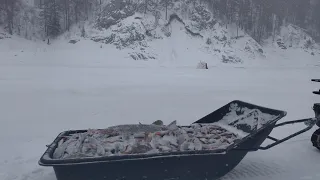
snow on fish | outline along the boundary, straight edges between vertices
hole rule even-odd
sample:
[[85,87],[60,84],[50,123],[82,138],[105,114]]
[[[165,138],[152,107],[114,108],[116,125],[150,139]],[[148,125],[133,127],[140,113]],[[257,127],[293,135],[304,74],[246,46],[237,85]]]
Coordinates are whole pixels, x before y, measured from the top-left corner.
[[60,141],[58,146],[53,156],[56,159],[79,158],[88,157],[111,156],[130,154],[146,154],[164,152],[189,151],[211,150],[226,147],[234,143],[235,139],[240,139],[243,138],[214,123],[208,124],[193,124],[189,126],[178,127],[176,120],[167,125],[163,125],[163,122],[159,120],[151,124],[133,124],[113,126],[105,129],[94,130],[92,129],[84,133],[74,134],[64,140]]

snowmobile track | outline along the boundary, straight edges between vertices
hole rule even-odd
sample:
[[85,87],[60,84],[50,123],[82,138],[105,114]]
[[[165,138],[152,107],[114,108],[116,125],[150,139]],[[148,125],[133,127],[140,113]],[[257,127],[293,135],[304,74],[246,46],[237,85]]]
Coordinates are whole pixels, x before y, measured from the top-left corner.
[[272,162],[262,161],[258,161],[244,160],[246,161],[240,163],[236,168],[220,179],[221,180],[236,180],[248,178],[268,177],[272,177],[276,174],[280,174],[285,173],[289,170],[288,167],[285,168],[278,164]]

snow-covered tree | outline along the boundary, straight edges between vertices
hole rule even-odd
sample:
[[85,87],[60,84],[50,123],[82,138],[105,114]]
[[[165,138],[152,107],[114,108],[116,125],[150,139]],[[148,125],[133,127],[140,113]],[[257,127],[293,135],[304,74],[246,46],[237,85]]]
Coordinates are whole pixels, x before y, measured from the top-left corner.
[[[130,11],[129,16],[137,12],[148,14],[164,14],[166,19],[179,8],[184,19],[189,18],[193,21],[195,17],[199,21],[203,18],[207,18],[207,16],[194,17],[192,13],[202,14],[206,11],[211,11],[211,17],[214,19],[220,19],[228,29],[228,24],[233,23],[237,24],[237,32],[241,29],[260,42],[265,38],[272,36],[275,37],[283,23],[291,23],[308,30],[311,35],[320,37],[320,0],[224,0],[34,0],[35,6],[29,7],[20,0],[0,0],[0,25],[6,29],[11,34],[15,33],[20,34],[32,34],[41,30],[46,34],[52,36],[69,30],[72,25],[77,24],[81,27],[84,21],[98,21],[104,18],[103,16],[118,13],[112,10],[120,7],[130,6]],[[36,17],[32,19],[31,14]],[[41,13],[38,12],[40,8]]]
[[60,21],[61,17],[59,11],[60,8],[58,2],[57,4],[57,0],[51,0],[49,1],[45,1],[44,6],[40,14],[40,15],[43,19],[44,24],[45,28],[44,29],[46,33],[46,36],[50,37],[54,37],[58,36],[61,32],[61,28]]

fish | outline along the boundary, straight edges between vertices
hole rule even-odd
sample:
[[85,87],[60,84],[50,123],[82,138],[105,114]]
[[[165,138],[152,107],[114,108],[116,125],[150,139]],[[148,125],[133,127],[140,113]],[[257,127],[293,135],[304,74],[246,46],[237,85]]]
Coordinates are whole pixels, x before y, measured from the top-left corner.
[[151,124],[140,124],[142,123],[136,124],[130,124],[120,125],[108,127],[105,129],[103,129],[107,132],[115,132],[119,134],[128,134],[132,135],[133,134],[137,134],[142,132],[147,134],[162,131],[166,131],[170,130],[175,129],[177,123],[176,120],[172,122],[168,125],[163,125],[163,123],[161,120],[157,120]]

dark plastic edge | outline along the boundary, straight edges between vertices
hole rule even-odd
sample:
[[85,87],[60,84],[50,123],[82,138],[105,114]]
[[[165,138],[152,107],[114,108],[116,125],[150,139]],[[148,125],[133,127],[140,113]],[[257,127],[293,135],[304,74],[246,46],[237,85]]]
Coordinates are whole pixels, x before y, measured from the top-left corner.
[[[232,103],[240,103],[250,107],[254,107],[258,108],[263,111],[269,112],[270,111],[277,112],[278,117],[273,120],[268,122],[262,127],[253,133],[252,133],[238,141],[232,144],[225,149],[206,150],[198,151],[173,152],[169,153],[165,153],[134,155],[129,155],[98,157],[91,158],[71,159],[62,159],[64,160],[56,159],[51,158],[58,143],[61,140],[62,136],[65,136],[69,134],[85,132],[88,130],[81,130],[65,131],[59,134],[55,139],[52,144],[50,144],[45,152],[39,160],[38,164],[42,166],[61,166],[68,165],[83,164],[103,162],[111,162],[120,161],[135,160],[148,159],[161,158],[174,157],[196,155],[206,155],[210,154],[215,155],[222,155],[235,148],[239,145],[244,142],[248,139],[251,138],[266,128],[270,126],[274,127],[277,121],[286,116],[287,112],[256,105],[248,103],[239,100],[235,100],[231,102],[222,107],[228,106]],[[208,116],[213,113],[210,113]]]
[[[205,116],[193,123],[201,123],[202,119],[206,119],[204,118],[211,116],[211,114],[212,114],[216,111],[221,110],[219,109],[224,109],[225,107],[230,105],[232,103],[238,103],[243,104],[249,107],[254,108],[258,108],[263,111],[261,112],[267,113],[271,112],[269,111],[276,112],[281,117],[280,119],[286,116],[287,114],[287,112],[282,110],[273,109],[262,106],[257,105],[246,102],[239,100],[234,100],[216,110]],[[266,124],[271,124],[275,121],[273,120],[272,121],[268,121],[270,122]]]
[[314,94],[320,95],[320,90],[318,91],[313,91]]

